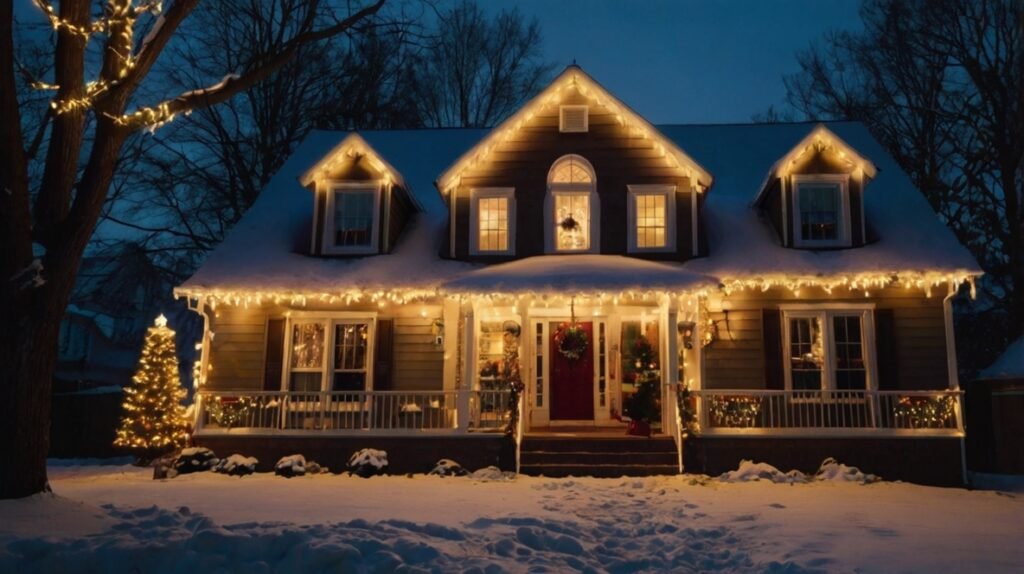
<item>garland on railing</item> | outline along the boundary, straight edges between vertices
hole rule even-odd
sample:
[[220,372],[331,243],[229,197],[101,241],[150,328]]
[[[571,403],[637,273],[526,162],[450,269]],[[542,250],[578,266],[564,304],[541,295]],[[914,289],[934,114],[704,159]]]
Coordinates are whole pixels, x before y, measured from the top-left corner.
[[515,436],[520,415],[519,408],[519,398],[525,390],[525,385],[521,379],[518,350],[521,331],[519,324],[512,321],[506,321],[503,327],[503,359],[502,378],[509,386],[510,390],[508,408],[509,417],[505,432],[506,436]]
[[684,439],[691,434],[699,434],[700,430],[694,397],[690,391],[688,383],[678,383],[676,389],[676,395],[677,405],[681,423],[681,432]]
[[910,428],[943,428],[950,425],[955,418],[956,401],[951,396],[933,397],[922,397],[902,396],[893,407],[894,414],[897,419]]
[[715,396],[710,401],[710,413],[715,426],[731,428],[755,426],[758,417],[762,407],[760,397],[733,396],[721,397]]
[[229,429],[237,425],[242,421],[249,410],[258,405],[256,400],[248,397],[240,397],[233,399],[227,399],[215,396],[209,398],[209,402],[205,405],[211,421],[218,425]]

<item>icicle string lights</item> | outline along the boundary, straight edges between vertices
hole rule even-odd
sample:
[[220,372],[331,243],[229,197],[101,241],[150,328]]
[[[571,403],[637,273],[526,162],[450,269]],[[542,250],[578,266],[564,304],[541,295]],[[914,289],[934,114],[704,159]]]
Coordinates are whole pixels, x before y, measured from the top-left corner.
[[576,291],[570,295],[560,292],[526,291],[506,292],[453,292],[438,288],[349,289],[333,292],[259,291],[182,288],[175,289],[176,297],[203,300],[214,308],[220,305],[249,307],[267,304],[297,306],[369,303],[384,307],[390,304],[403,304],[446,296],[464,302],[488,305],[528,298],[533,299],[535,304],[546,306],[568,304],[571,296],[594,300],[601,305],[657,302],[676,298],[707,297],[716,293],[727,295],[747,290],[764,292],[774,288],[784,288],[799,297],[805,288],[820,288],[830,295],[839,290],[862,292],[866,297],[871,295],[871,291],[896,287],[922,289],[929,298],[934,289],[946,285],[956,289],[965,284],[969,285],[972,298],[976,295],[973,272],[923,272],[873,273],[819,277],[788,276],[784,275],[747,278],[729,278],[722,280],[718,288],[702,286],[689,289],[634,289],[615,292],[599,291]]

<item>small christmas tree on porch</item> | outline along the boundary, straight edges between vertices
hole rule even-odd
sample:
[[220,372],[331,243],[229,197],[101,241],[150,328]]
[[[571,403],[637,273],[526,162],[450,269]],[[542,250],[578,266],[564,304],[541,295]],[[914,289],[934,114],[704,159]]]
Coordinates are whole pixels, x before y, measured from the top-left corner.
[[121,424],[114,442],[115,446],[123,447],[135,451],[144,459],[169,451],[186,444],[188,426],[182,401],[186,392],[181,386],[174,340],[175,332],[168,328],[166,318],[162,315],[155,320],[155,326],[148,329],[138,368],[130,385],[126,387]]

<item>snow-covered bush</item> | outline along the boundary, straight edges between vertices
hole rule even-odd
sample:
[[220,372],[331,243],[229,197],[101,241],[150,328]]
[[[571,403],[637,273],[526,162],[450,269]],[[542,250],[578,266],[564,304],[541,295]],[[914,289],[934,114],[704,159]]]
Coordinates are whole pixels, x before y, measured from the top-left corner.
[[815,475],[815,480],[820,481],[843,482],[854,482],[865,484],[881,481],[881,478],[876,475],[864,473],[859,468],[845,465],[838,462],[830,456],[823,461]]
[[475,480],[488,481],[493,481],[510,480],[515,477],[515,473],[502,471],[502,470],[495,466],[488,466],[474,472],[469,476]]
[[163,457],[154,462],[154,479],[173,478],[180,474],[208,471],[218,464],[219,460],[213,451],[204,447],[190,447],[182,450],[176,454]]
[[465,476],[470,473],[458,463],[450,459],[442,459],[437,462],[432,470],[428,474],[442,477],[455,476]]
[[777,483],[788,483],[807,482],[806,474],[796,470],[792,470],[784,473],[775,467],[767,463],[758,463],[743,459],[736,470],[726,472],[719,476],[718,480],[724,482],[743,482],[765,480]]
[[353,454],[348,461],[347,468],[350,474],[366,478],[377,475],[383,474],[388,465],[387,453],[382,450],[364,448]]
[[809,476],[797,470],[791,470],[785,473],[768,463],[756,463],[750,460],[742,460],[739,466],[736,470],[726,472],[719,476],[718,480],[722,482],[743,482],[763,480],[767,480],[777,483],[803,483],[817,481],[870,483],[880,480],[876,475],[862,473],[858,468],[839,463],[833,458],[829,457],[824,460],[814,476]]
[[274,471],[276,475],[283,476],[287,478],[306,475],[307,470],[307,463],[303,455],[299,454],[295,454],[282,457],[275,465]]
[[243,476],[253,474],[259,461],[253,457],[247,457],[237,453],[221,460],[211,469],[215,472],[235,476]]

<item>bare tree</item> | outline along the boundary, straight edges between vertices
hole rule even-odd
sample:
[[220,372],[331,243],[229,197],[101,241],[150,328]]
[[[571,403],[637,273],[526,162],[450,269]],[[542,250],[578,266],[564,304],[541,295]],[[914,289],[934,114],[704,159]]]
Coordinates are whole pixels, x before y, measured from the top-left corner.
[[481,7],[470,0],[463,0],[453,7],[438,14],[440,31],[434,44],[424,52],[425,58],[417,68],[418,78],[417,100],[421,108],[421,116],[425,124],[436,127],[490,127],[514,112],[524,100],[538,92],[552,68],[540,60],[541,30],[537,19],[527,22],[517,10],[501,12],[493,21],[489,20]]
[[[831,33],[823,43],[799,55],[802,73],[786,79],[789,102],[809,117],[856,119],[865,123],[925,194],[937,212],[978,259],[987,274],[981,285],[987,306],[974,310],[984,327],[969,330],[988,335],[983,348],[974,349],[978,361],[985,362],[984,352],[996,352],[1006,338],[1024,332],[1024,111],[1024,2],[1013,0],[966,2],[951,0],[867,0],[862,7],[863,32]],[[963,342],[975,346],[974,337]]]
[[[130,0],[107,0],[100,15],[91,14],[91,0],[63,0],[57,9],[42,0],[36,0],[54,27],[53,83],[55,87],[40,184],[31,190],[26,140],[22,130],[21,105],[17,97],[13,2],[0,2],[0,140],[5,151],[0,156],[0,306],[0,321],[4,326],[0,349],[0,433],[13,448],[0,467],[0,498],[20,497],[47,490],[46,466],[52,378],[55,365],[59,326],[73,286],[79,264],[102,210],[126,139],[140,129],[155,128],[181,114],[219,104],[269,77],[301,52],[301,48],[346,32],[376,14],[384,1],[379,0],[321,26],[322,4],[313,0],[275,24],[281,40],[276,49],[243,69],[232,70],[218,83],[146,105],[136,98],[151,69],[199,0],[176,0],[161,12],[159,3],[137,3]],[[95,41],[101,44],[93,67],[88,46]],[[148,34],[139,33],[150,14],[153,18]]]

